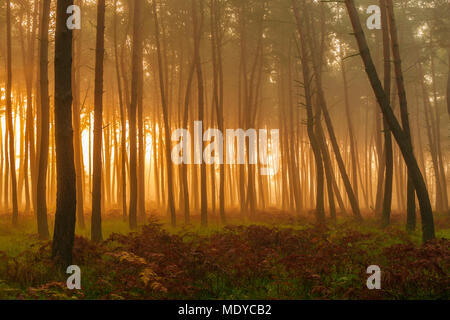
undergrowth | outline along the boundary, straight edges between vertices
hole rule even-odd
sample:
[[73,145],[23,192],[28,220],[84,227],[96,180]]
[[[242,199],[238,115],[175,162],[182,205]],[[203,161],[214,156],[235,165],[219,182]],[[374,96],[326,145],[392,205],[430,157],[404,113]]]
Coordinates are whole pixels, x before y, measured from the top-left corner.
[[[273,225],[252,225],[230,226],[204,233],[189,228],[176,231],[169,231],[156,221],[151,221],[138,232],[127,234],[112,233],[104,242],[96,244],[83,237],[76,237],[74,249],[74,261],[82,270],[82,289],[70,291],[65,286],[68,275],[55,270],[50,257],[51,242],[32,242],[29,248],[16,255],[9,255],[0,251],[0,299],[7,299],[448,299],[450,284],[450,239],[439,239],[420,245],[416,236],[412,236],[397,228],[380,229],[368,226],[358,228],[352,221],[325,228],[318,228],[310,225],[299,228]],[[368,290],[366,286],[366,270],[369,265],[379,265],[382,271],[381,290]]]

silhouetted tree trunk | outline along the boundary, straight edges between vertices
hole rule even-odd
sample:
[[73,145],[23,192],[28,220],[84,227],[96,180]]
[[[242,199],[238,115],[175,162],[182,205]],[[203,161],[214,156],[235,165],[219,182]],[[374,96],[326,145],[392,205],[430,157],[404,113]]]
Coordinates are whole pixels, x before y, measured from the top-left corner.
[[[291,133],[289,147],[289,167],[290,179],[293,191],[293,196],[295,204],[295,210],[298,215],[301,211],[301,194],[299,176],[298,172],[299,172],[296,160],[296,154],[298,151],[298,146],[297,142],[299,138],[295,134],[296,131],[294,127],[295,116],[294,116],[293,87],[292,88],[293,80],[292,71],[294,68],[291,62],[292,52],[292,42],[289,42],[288,57],[287,66],[288,84],[287,89],[289,110],[287,115],[289,119],[288,124],[288,129]],[[331,178],[328,180],[329,167],[325,166],[325,170],[327,178],[327,184],[328,190],[332,195]],[[329,196],[330,206],[330,212],[332,216],[335,216],[334,203],[334,198]],[[259,173],[258,177],[258,181],[261,181],[262,176]],[[261,193],[263,201],[264,200],[263,193]],[[261,192],[261,182],[259,188]],[[322,152],[326,152],[324,149]],[[324,159],[326,156],[324,153]]]
[[46,193],[47,189],[46,183],[48,162],[49,144],[49,110],[48,67],[48,32],[49,24],[50,4],[51,0],[45,0],[43,3],[42,17],[40,29],[40,69],[39,73],[40,79],[40,89],[41,127],[37,138],[40,140],[39,147],[39,162],[37,184],[37,220],[39,239],[47,239],[49,235],[47,217]]
[[343,79],[344,92],[345,112],[347,121],[348,129],[350,144],[350,148],[351,164],[352,172],[353,188],[356,200],[358,201],[358,185],[357,180],[358,182],[357,167],[357,159],[358,153],[355,139],[355,135],[353,127],[353,123],[351,117],[350,105],[348,91],[348,84],[342,48],[340,52],[342,80]]
[[[390,130],[384,115],[383,118],[384,143],[385,166],[385,180],[383,200],[382,211],[382,226],[384,227],[388,225],[390,221],[390,217],[392,200],[393,167],[393,161],[392,138]],[[384,90],[389,101],[391,94],[391,66],[390,55],[389,28],[387,16],[386,0],[380,0],[381,16],[382,23],[383,43],[384,76]]]
[[92,204],[91,235],[91,239],[94,241],[102,241],[101,215],[101,201],[102,195],[101,191],[102,173],[102,148],[103,118],[103,77],[104,43],[105,15],[105,0],[98,0],[97,5],[97,24],[96,47],[95,78],[94,116],[94,134],[93,157],[93,181]]
[[[83,156],[81,138],[80,115],[81,100],[80,93],[80,87],[81,79],[80,75],[81,69],[82,29],[74,31],[74,59],[72,75],[73,91],[73,104],[72,108],[74,136],[74,153],[75,159],[76,181],[77,205],[77,221],[81,229],[85,229],[84,210],[84,175]],[[78,4],[81,8],[82,4],[82,0],[79,0]]]
[[[139,59],[138,88],[137,116],[138,128],[138,143],[139,147],[138,160],[138,202],[137,206],[138,216],[141,221],[145,221],[145,151],[144,130],[143,107],[143,58],[142,47],[139,53]],[[140,27],[142,24],[142,19],[139,22]]]
[[[352,187],[343,161],[335,133],[331,119],[328,110],[322,85],[322,69],[321,65],[323,56],[324,44],[323,46],[324,36],[323,31],[324,17],[321,15],[322,31],[322,37],[321,39],[322,43],[318,49],[316,44],[315,27],[314,25],[309,26],[307,34],[310,46],[312,65],[314,73],[315,89],[317,92],[317,102],[323,113],[325,122],[333,150],[344,185],[354,215],[358,220],[362,220],[359,205],[354,191]],[[309,13],[305,20],[307,27],[310,19]],[[307,7],[304,4],[304,9],[305,13],[308,13]]]
[[[160,88],[164,122],[165,144],[165,149],[167,169],[167,177],[168,199],[168,203],[172,226],[175,227],[176,225],[176,216],[174,200],[173,193],[173,178],[172,174],[171,151],[171,135],[170,130],[167,100],[166,92],[164,83],[164,79],[161,50],[160,39],[160,30],[158,21],[158,17],[156,4],[156,0],[153,0],[153,9],[155,28],[156,41],[158,61],[159,75]],[[161,136],[161,130],[160,133]]]
[[119,65],[118,45],[117,36],[117,26],[118,22],[117,17],[117,0],[114,0],[114,30],[113,28],[114,35],[114,49],[115,65],[117,80],[117,84],[119,100],[119,105],[121,128],[121,145],[120,170],[121,168],[119,183],[121,184],[120,189],[123,219],[126,220],[127,214],[126,189],[126,181],[127,177],[126,172],[126,157],[127,153],[126,146],[126,125],[123,98],[121,80]]
[[145,220],[145,150],[144,131],[143,108],[143,96],[142,94],[143,90],[142,86],[143,82],[143,73],[140,69],[139,78],[139,93],[137,113],[138,123],[138,140],[139,144],[138,165],[138,173],[139,171],[138,180],[138,214],[139,218],[143,221]]
[[[400,108],[403,131],[407,137],[411,150],[413,150],[409,120],[406,94],[401,63],[396,24],[392,0],[386,0],[390,28],[391,44],[394,61],[394,67],[396,78],[397,90],[399,97]],[[415,229],[416,220],[415,205],[415,197],[414,186],[410,177],[408,174],[407,187],[407,222],[406,226],[407,230],[411,231]]]
[[[200,144],[201,156],[202,158],[200,166],[200,173],[201,179],[200,183],[201,205],[201,223],[202,227],[206,227],[208,223],[207,210],[207,206],[206,165],[203,160],[203,145],[204,147],[203,136]],[[204,93],[203,74],[200,55],[200,51],[198,48],[195,50],[196,54],[195,60],[197,77],[198,99],[198,117],[197,121],[204,121]],[[199,25],[197,14],[196,4],[196,0],[192,0],[192,14],[194,34],[195,34],[197,38],[195,42],[198,47],[200,46],[203,24],[203,0],[199,0],[200,4],[201,20]]]
[[57,185],[57,193],[54,236],[52,250],[52,256],[56,264],[63,269],[72,264],[72,251],[74,239],[76,216],[76,179],[74,163],[73,133],[72,124],[72,86],[71,82],[72,60],[72,30],[67,29],[66,22],[68,15],[66,12],[67,8],[73,4],[73,0],[57,0],[55,42],[55,61],[54,65],[55,77],[55,133],[56,155]]
[[308,63],[311,58],[306,46],[305,41],[304,31],[301,18],[300,18],[298,5],[296,0],[292,0],[293,9],[297,24],[297,29],[300,36],[300,53],[302,61],[301,61],[303,76],[303,87],[305,95],[305,105],[307,113],[307,129],[308,135],[314,155],[316,167],[316,218],[318,223],[322,225],[325,221],[324,204],[324,176],[322,158],[320,146],[317,140],[316,133],[314,129],[314,125],[316,121],[321,121],[316,118],[318,111],[314,116],[312,102],[312,94],[310,84],[311,75]]
[[131,229],[133,230],[137,228],[137,198],[138,194],[137,167],[137,158],[136,117],[138,94],[138,73],[140,69],[139,64],[143,62],[140,58],[140,53],[142,49],[140,26],[140,14],[142,1],[138,0],[134,0],[133,31],[132,61],[131,100],[129,108],[129,130],[130,152],[130,190],[129,213],[129,224]]
[[8,0],[6,7],[6,32],[7,66],[6,96],[6,109],[7,125],[9,140],[9,163],[11,179],[13,213],[12,214],[12,222],[13,226],[18,226],[18,209],[17,186],[16,174],[15,157],[14,131],[13,127],[12,116],[12,94],[11,90],[12,86],[12,61],[11,38],[11,2],[12,1]]
[[[222,34],[220,31],[220,6],[217,2],[217,0],[211,0],[211,42],[212,48],[213,70],[213,99],[216,110],[218,129],[222,132],[224,132],[223,105],[223,70],[222,51],[221,44]],[[224,164],[220,164],[220,171],[219,194],[219,210],[222,223],[226,224],[225,209],[225,186],[224,182],[225,176],[225,168]],[[226,142],[223,145],[223,154],[226,155]]]
[[431,205],[425,182],[419,168],[411,147],[408,137],[403,131],[399,123],[394,114],[380,81],[372,59],[370,53],[357,11],[353,0],[345,0],[346,5],[358,45],[361,57],[365,66],[366,72],[380,107],[399,146],[408,169],[409,174],[414,183],[421,210],[422,226],[422,237],[424,242],[435,238],[434,226],[434,222]]
[[318,142],[320,146],[323,161],[323,165],[326,178],[327,188],[328,202],[329,206],[330,214],[332,221],[336,221],[336,209],[334,200],[333,181],[333,173],[331,167],[331,161],[323,130],[322,126],[320,122],[319,117],[317,117],[318,120],[316,121],[317,125],[317,132],[316,134]]
[[[190,224],[190,211],[189,194],[189,190],[187,174],[188,172],[187,166],[184,162],[181,166],[181,175],[183,192],[184,204],[184,210],[185,224]],[[194,61],[192,61],[189,72],[185,95],[184,103],[183,122],[183,128],[187,129],[189,114],[189,103],[191,95],[191,90],[195,68],[195,57],[196,53],[194,51]],[[156,160],[156,154],[155,157]]]

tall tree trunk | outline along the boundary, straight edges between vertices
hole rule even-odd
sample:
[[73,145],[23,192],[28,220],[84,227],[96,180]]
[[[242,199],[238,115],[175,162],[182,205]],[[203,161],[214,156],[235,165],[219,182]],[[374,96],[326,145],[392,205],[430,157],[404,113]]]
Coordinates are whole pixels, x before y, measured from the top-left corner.
[[[390,28],[391,44],[394,61],[394,67],[396,78],[397,90],[399,97],[400,108],[403,131],[410,145],[410,149],[413,150],[409,120],[407,103],[406,92],[403,78],[403,74],[401,65],[401,61],[396,24],[392,0],[386,0]],[[408,174],[407,187],[407,222],[406,227],[408,231],[412,231],[415,229],[416,219],[415,196],[414,185],[409,175]]]
[[167,177],[168,199],[168,205],[171,219],[171,223],[174,228],[176,225],[176,216],[174,199],[173,192],[173,181],[171,157],[171,137],[169,119],[167,100],[166,92],[164,84],[164,77],[163,70],[161,49],[160,40],[160,30],[158,21],[158,17],[156,4],[156,0],[153,0],[153,9],[155,28],[157,51],[159,73],[160,87],[162,105],[163,113],[164,124],[165,142],[165,149],[167,169]]
[[[36,186],[37,176],[37,169],[35,137],[34,124],[34,116],[33,109],[31,101],[30,104],[31,108],[27,110],[27,128],[28,134],[29,152],[31,179],[31,191],[33,208],[35,213],[37,212],[36,194],[37,194]],[[39,7],[40,1],[36,0],[34,2],[33,25],[33,29],[31,33],[31,36],[29,48],[29,59],[35,61],[37,55],[35,55],[35,38],[38,30],[39,18]],[[30,83],[29,88],[29,99],[33,99],[32,93],[34,77],[35,64],[33,61],[33,68],[29,71],[31,75]],[[28,102],[28,96],[27,99]]]
[[37,184],[37,216],[38,234],[40,239],[47,239],[49,235],[47,217],[46,190],[47,192],[46,182],[48,162],[49,146],[49,110],[48,67],[48,32],[49,24],[50,4],[51,0],[45,0],[43,3],[42,17],[40,31],[40,69],[39,73],[40,79],[40,92],[41,124],[41,128],[37,138],[40,140],[39,147],[39,162]]
[[[293,83],[293,77],[292,72],[293,66],[291,61],[292,53],[292,42],[289,43],[288,58],[287,64],[288,68],[287,72],[288,78],[288,84],[287,88],[289,112],[288,114],[289,120],[289,130],[291,133],[291,141],[289,149],[290,158],[289,159],[289,164],[290,180],[293,187],[293,194],[295,205],[295,210],[298,215],[301,211],[301,191],[298,171],[298,166],[296,160],[296,154],[298,151],[298,137],[295,135],[296,131],[294,127],[295,116],[294,115]],[[327,178],[327,185],[329,193],[333,194],[330,174],[329,167],[325,165],[325,170]],[[329,197],[330,209],[330,214],[335,217],[334,196]],[[322,148],[322,152],[325,152],[323,156],[325,160],[328,151]],[[261,175],[258,175],[259,181],[261,181]]]
[[[72,75],[73,91],[73,107],[72,114],[73,118],[74,140],[74,155],[75,159],[76,181],[77,205],[77,218],[78,224],[81,229],[85,229],[84,208],[84,194],[83,189],[84,177],[83,156],[81,138],[80,111],[81,102],[80,91],[80,87],[81,79],[80,75],[81,69],[82,30],[74,31],[74,59]],[[82,7],[82,0],[79,0],[78,5]]]
[[348,86],[347,76],[343,54],[343,48],[340,52],[341,64],[341,70],[343,82],[344,90],[345,112],[347,121],[349,137],[350,141],[350,148],[352,175],[352,179],[354,194],[357,202],[358,200],[358,185],[357,180],[358,182],[357,167],[357,159],[358,155],[353,125],[351,117],[350,102],[349,103]]
[[394,114],[389,101],[379,79],[378,75],[373,62],[355,5],[353,0],[345,0],[345,2],[350,18],[359,49],[366,71],[368,77],[380,107],[397,142],[407,165],[409,174],[413,180],[418,198],[421,211],[422,225],[422,238],[424,242],[435,238],[434,222],[431,205],[425,182],[416,160],[407,136],[403,131],[397,119]]
[[[203,24],[203,0],[199,0],[200,5],[201,19],[200,24],[199,24],[197,15],[196,0],[192,0],[192,10],[193,28],[197,38],[195,42],[197,46],[195,59],[197,79],[198,97],[198,116],[197,121],[203,122],[204,118],[204,93],[203,74],[201,62],[200,51],[200,44],[202,32]],[[201,155],[200,173],[201,179],[200,183],[201,205],[201,223],[202,227],[206,227],[208,223],[207,210],[207,194],[206,165],[203,160],[203,151]],[[203,146],[204,146],[203,137],[201,137],[200,146],[200,150],[203,150]]]
[[15,157],[14,131],[12,117],[12,61],[11,38],[11,2],[12,1],[8,0],[6,7],[6,29],[7,33],[6,37],[7,59],[7,72],[6,95],[6,110],[7,124],[9,140],[9,155],[10,169],[12,189],[12,207],[13,205],[12,222],[13,226],[18,226],[18,209],[17,186],[16,174]]
[[138,162],[138,204],[137,206],[138,216],[141,221],[145,221],[145,151],[144,130],[143,107],[143,74],[142,53],[141,49],[139,60],[140,59],[139,67],[138,80],[138,95],[137,110],[138,132],[138,143],[139,147]]
[[[211,41],[213,65],[213,98],[216,111],[218,128],[222,133],[224,129],[223,108],[223,84],[222,57],[221,38],[222,40],[220,29],[220,7],[216,0],[211,0]],[[222,223],[226,224],[225,209],[225,168],[224,164],[220,164],[220,171],[219,194],[219,210]],[[226,142],[223,145],[223,154],[226,155]]]
[[[23,27],[19,24],[19,29],[21,40],[22,53],[26,88],[27,109],[26,110],[26,125],[24,137],[24,147],[25,149],[23,161],[23,168],[25,187],[26,206],[25,211],[30,210],[29,201],[29,182],[28,173],[30,170],[31,176],[31,191],[32,203],[35,214],[36,213],[35,190],[36,172],[35,153],[34,130],[33,99],[33,86],[35,62],[35,43],[38,21],[38,13],[39,1],[35,0],[33,9],[31,9],[31,5],[26,7],[27,25],[27,31],[25,35],[23,33]],[[32,10],[33,14],[29,14]]]
[[137,228],[137,196],[138,196],[137,165],[136,116],[138,95],[138,74],[141,67],[138,65],[143,62],[140,58],[142,49],[140,26],[140,14],[142,1],[138,0],[134,0],[133,3],[134,7],[133,24],[133,36],[132,59],[131,101],[129,108],[129,123],[130,155],[130,190],[129,213],[129,224],[131,229],[133,230]]
[[[117,15],[117,0],[114,0],[114,31],[114,47],[115,65],[117,80],[117,84],[119,100],[119,105],[121,128],[121,146],[120,169],[121,167],[120,182],[121,184],[120,189],[122,209],[122,214],[125,222],[127,216],[126,185],[126,181],[127,177],[126,172],[126,160],[127,156],[126,143],[126,123],[122,90],[121,78],[119,64],[118,44],[117,37],[117,26],[118,22]],[[153,145],[155,142],[155,137],[153,140]]]
[[73,132],[72,125],[72,86],[71,82],[72,60],[72,30],[68,29],[66,25],[66,21],[68,17],[66,11],[69,6],[73,5],[73,0],[57,0],[55,42],[55,61],[54,65],[55,77],[55,133],[57,177],[57,197],[56,204],[55,225],[52,252],[52,256],[58,266],[63,269],[72,264],[72,251],[75,231],[76,213],[76,177],[74,163]]
[[[393,167],[393,160],[392,137],[388,124],[384,116],[383,117],[384,143],[385,167],[385,180],[382,211],[382,226],[384,227],[388,225],[390,221],[391,208],[392,202]],[[391,68],[390,55],[389,28],[387,16],[386,0],[380,0],[381,16],[382,21],[383,43],[384,76],[384,90],[389,101],[391,94]]]
[[[188,171],[187,166],[184,162],[181,166],[181,174],[184,203],[184,212],[185,224],[190,224],[190,210],[189,195],[188,176],[187,178]],[[196,53],[194,53],[194,61],[192,61],[189,72],[185,95],[184,103],[183,120],[183,128],[187,129],[189,114],[189,105],[191,94],[191,90],[195,68],[195,57]]]
[[[98,0],[97,5],[97,23],[96,46],[95,77],[94,115],[94,134],[93,157],[93,181],[92,204],[91,235],[91,239],[94,241],[102,241],[101,215],[101,203],[102,195],[101,191],[102,179],[102,148],[103,118],[103,77],[104,45],[105,13],[105,0]],[[106,159],[104,160],[108,161],[111,159]]]
[[305,96],[305,105],[307,113],[307,129],[308,135],[314,155],[316,167],[316,218],[318,223],[322,225],[325,221],[324,204],[324,175],[321,150],[314,128],[314,123],[320,121],[317,117],[318,111],[314,116],[313,112],[312,99],[312,94],[310,86],[310,81],[311,77],[309,65],[310,54],[308,54],[307,46],[306,46],[303,26],[300,18],[298,5],[296,0],[292,0],[293,9],[297,24],[297,29],[300,36],[300,42],[301,48],[300,53],[302,59],[303,85]]
[[[323,43],[318,49],[315,40],[315,26],[309,26],[308,38],[311,49],[311,57],[314,74],[314,78],[318,99],[318,104],[322,111],[332,147],[344,185],[354,215],[357,220],[362,220],[359,205],[354,191],[352,187],[343,161],[331,119],[328,110],[323,90],[321,76],[322,78],[322,69],[323,47],[324,49]],[[307,15],[308,12],[306,5],[304,5],[304,10]],[[310,21],[309,13],[306,20],[308,26],[308,21]],[[321,20],[323,29],[324,20],[323,16]],[[322,32],[322,41],[324,36]]]

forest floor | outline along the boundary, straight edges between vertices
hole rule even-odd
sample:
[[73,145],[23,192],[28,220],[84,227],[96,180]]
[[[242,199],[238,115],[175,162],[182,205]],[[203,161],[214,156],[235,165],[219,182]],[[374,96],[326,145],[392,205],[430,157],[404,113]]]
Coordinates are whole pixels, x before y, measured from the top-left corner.
[[[33,217],[22,217],[19,228],[11,228],[10,215],[0,215],[0,299],[450,299],[450,216],[436,214],[435,219],[437,240],[421,245],[420,222],[416,232],[409,234],[404,231],[403,217],[393,215],[391,227],[380,229],[376,220],[368,218],[360,225],[349,218],[340,218],[335,226],[330,223],[324,228],[314,227],[312,217],[300,217],[280,212],[260,213],[242,223],[242,217],[236,215],[229,217],[229,225],[222,227],[217,218],[211,218],[209,228],[199,228],[195,216],[192,227],[169,228],[166,218],[151,219],[136,232],[130,233],[127,225],[116,211],[103,220],[104,242],[94,243],[88,240],[90,228],[78,229],[74,247],[74,263],[81,268],[81,290],[68,290],[66,284],[67,274],[55,270],[50,257],[51,245],[50,241],[38,241]],[[381,290],[368,290],[366,268],[371,265],[378,265],[382,270]]]

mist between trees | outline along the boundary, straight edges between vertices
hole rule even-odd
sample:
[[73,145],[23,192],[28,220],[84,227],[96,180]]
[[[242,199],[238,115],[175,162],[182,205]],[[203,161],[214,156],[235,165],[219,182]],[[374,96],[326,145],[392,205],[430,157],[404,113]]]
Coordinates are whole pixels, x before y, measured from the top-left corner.
[[[450,8],[445,0],[375,1],[324,2],[305,0],[101,0],[97,1],[79,0],[7,0],[0,3],[0,61],[1,110],[0,121],[0,207],[11,216],[13,225],[18,225],[21,216],[36,216],[40,238],[49,238],[48,216],[56,213],[54,255],[67,264],[76,222],[83,228],[89,216],[94,240],[102,240],[101,217],[112,211],[120,211],[133,230],[153,212],[169,216],[172,225],[190,222],[190,216],[200,214],[202,227],[208,225],[208,217],[218,215],[224,224],[227,220],[227,211],[239,211],[245,218],[261,211],[277,209],[303,215],[313,214],[317,223],[324,224],[341,216],[353,215],[358,220],[375,216],[383,226],[389,225],[391,210],[404,215],[407,230],[416,229],[416,213],[420,212],[424,241],[434,238],[433,211],[448,213],[449,105]],[[243,139],[237,162],[203,161],[196,151],[217,146],[213,138],[195,138],[195,124],[201,121],[203,126],[227,135],[227,128],[256,129],[260,138]],[[376,4],[380,9],[381,29],[366,28],[367,8]],[[71,4],[80,7],[80,29],[68,30],[65,22],[76,11],[66,12]],[[172,161],[174,150],[190,151],[197,159],[187,162],[188,152]],[[227,154],[232,142],[222,142],[222,157]],[[185,128],[184,132],[171,135],[178,128]]]

